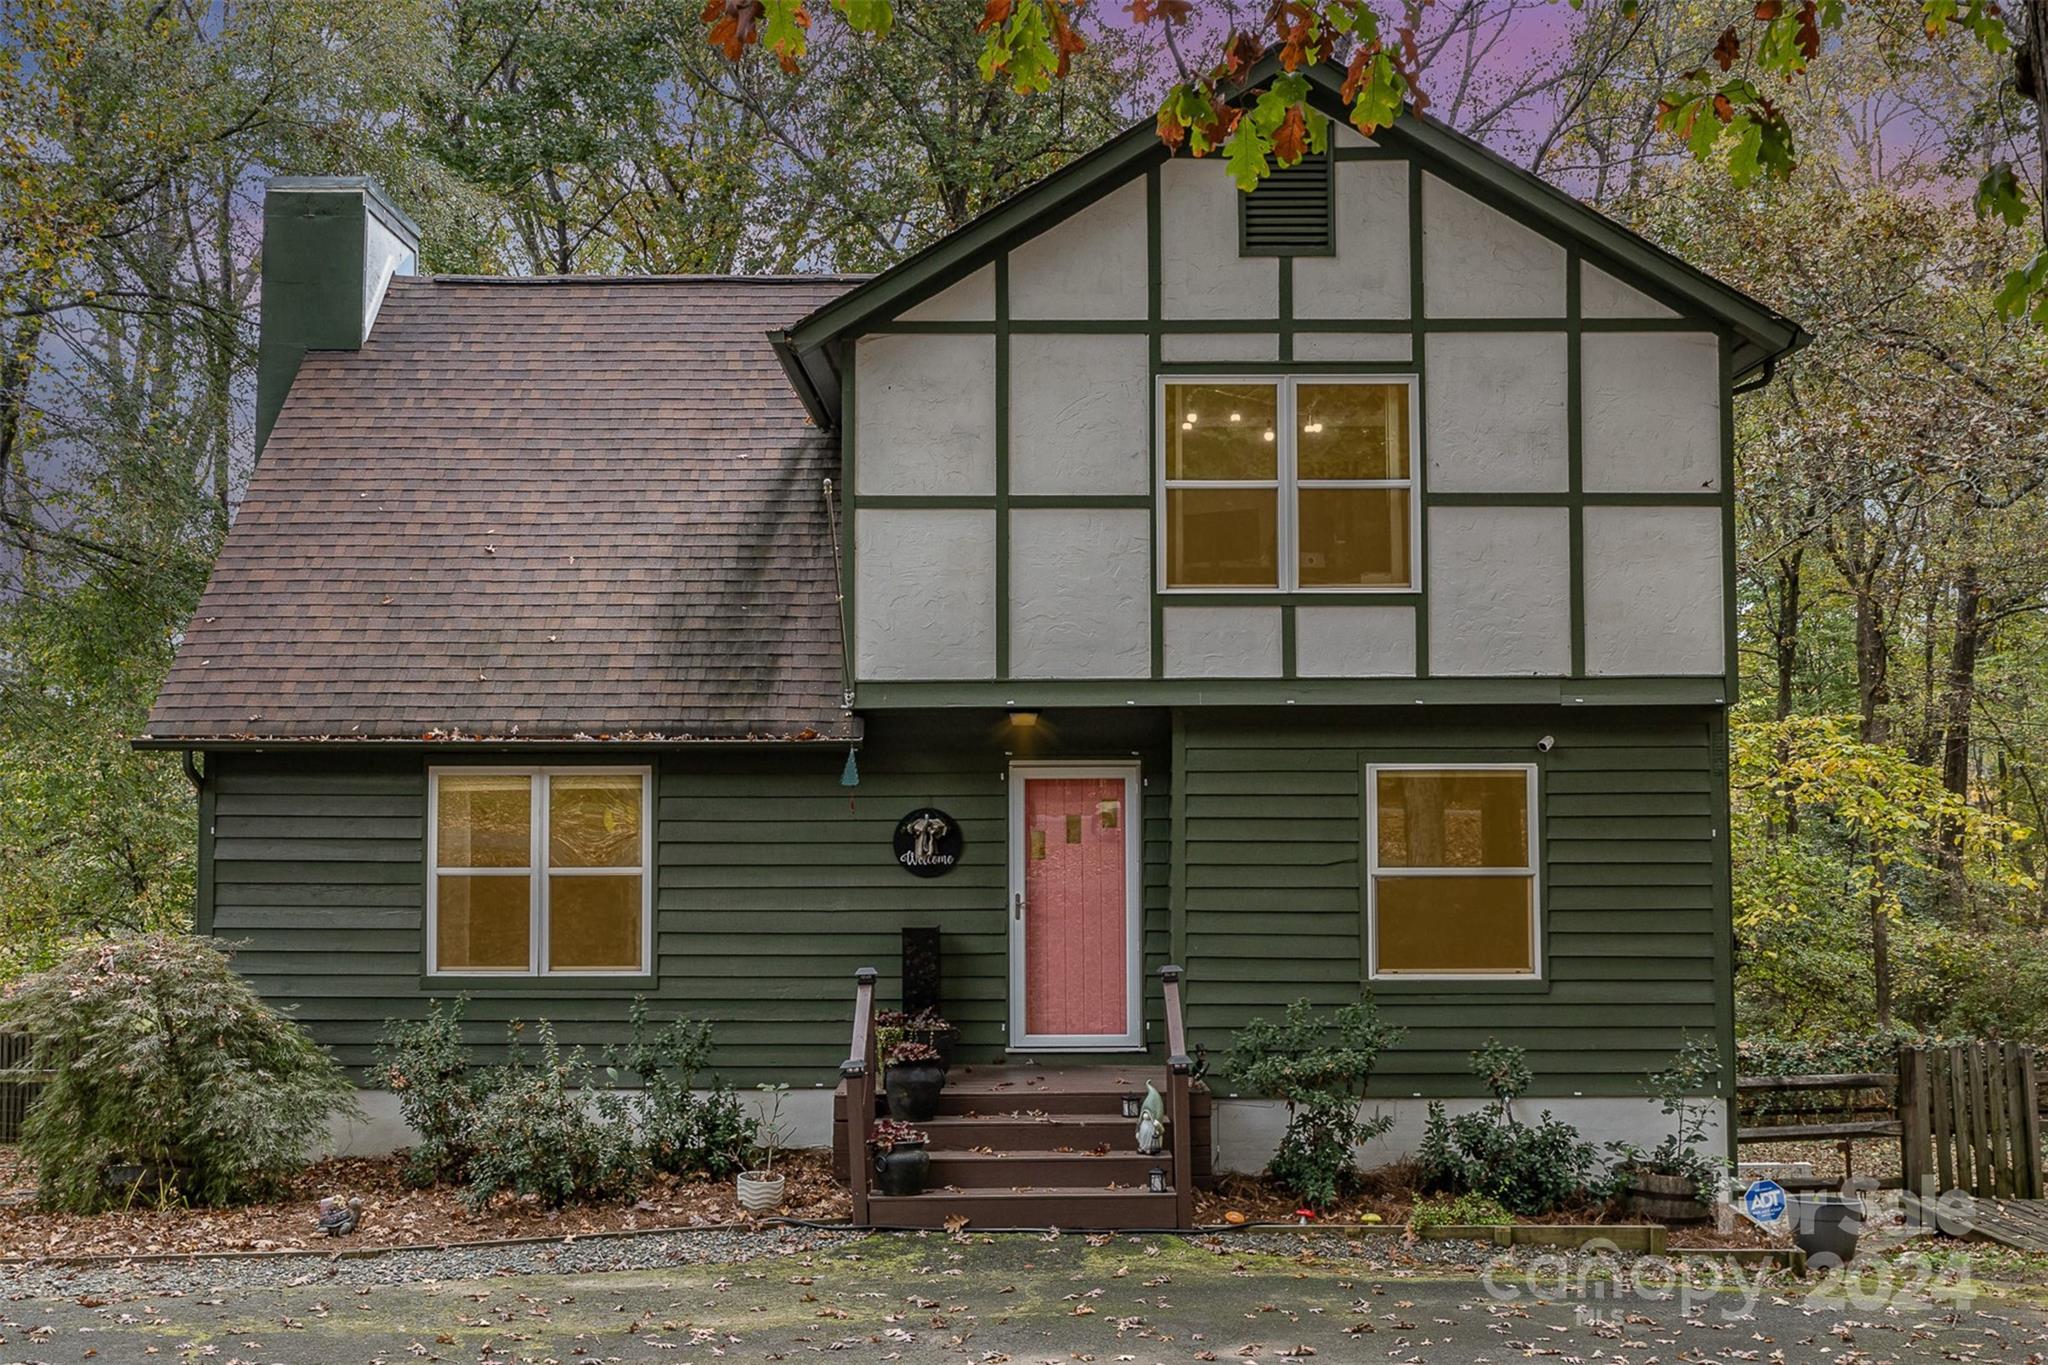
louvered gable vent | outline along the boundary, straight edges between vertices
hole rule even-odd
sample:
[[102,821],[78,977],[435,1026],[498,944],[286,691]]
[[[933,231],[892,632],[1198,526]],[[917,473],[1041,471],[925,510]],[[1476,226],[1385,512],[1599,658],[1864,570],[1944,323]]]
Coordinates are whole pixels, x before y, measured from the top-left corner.
[[1316,255],[1334,252],[1334,232],[1332,220],[1332,163],[1328,150],[1320,154],[1308,154],[1293,167],[1276,168],[1249,194],[1240,196],[1241,254],[1251,256]]

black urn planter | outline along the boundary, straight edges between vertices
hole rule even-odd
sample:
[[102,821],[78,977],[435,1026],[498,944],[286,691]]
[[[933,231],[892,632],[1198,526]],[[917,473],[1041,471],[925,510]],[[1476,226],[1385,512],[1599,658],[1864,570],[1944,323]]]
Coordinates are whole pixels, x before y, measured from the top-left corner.
[[922,1143],[898,1142],[888,1152],[877,1151],[874,1157],[877,1185],[880,1193],[887,1195],[914,1195],[924,1192],[929,1174],[930,1155]]
[[1786,1209],[1794,1244],[1807,1254],[1810,1263],[1820,1270],[1847,1263],[1853,1259],[1867,1210],[1861,1200],[1851,1196],[1822,1193],[1789,1196]]
[[942,1069],[949,1069],[954,1059],[954,1048],[957,1032],[950,1029],[913,1034],[915,1040],[929,1043],[939,1054],[939,1064]]
[[885,1079],[885,1090],[891,1117],[913,1123],[930,1120],[936,1113],[946,1077],[945,1067],[937,1061],[925,1062],[893,1062],[888,1067]]

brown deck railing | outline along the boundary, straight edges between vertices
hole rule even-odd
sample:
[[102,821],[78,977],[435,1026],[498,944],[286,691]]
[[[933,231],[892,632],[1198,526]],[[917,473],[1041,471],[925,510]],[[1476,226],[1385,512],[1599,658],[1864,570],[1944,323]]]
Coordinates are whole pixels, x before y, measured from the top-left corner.
[[1176,1227],[1193,1227],[1193,1181],[1191,1089],[1195,1064],[1187,1046],[1181,994],[1182,968],[1176,964],[1160,967],[1167,1041],[1169,1136],[1172,1147],[1174,1188],[1176,1196]]
[[846,1115],[847,1167],[852,1206],[852,1222],[859,1227],[870,1223],[868,1143],[875,1114],[876,1044],[874,993],[879,972],[870,966],[855,970],[856,997],[849,1057],[839,1069],[846,1088]]

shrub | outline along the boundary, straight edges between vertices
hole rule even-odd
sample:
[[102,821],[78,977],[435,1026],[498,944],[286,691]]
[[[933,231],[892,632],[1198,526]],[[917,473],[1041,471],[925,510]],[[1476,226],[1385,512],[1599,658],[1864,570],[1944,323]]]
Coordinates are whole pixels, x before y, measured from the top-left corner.
[[1370,998],[1338,1009],[1325,1021],[1318,1018],[1308,999],[1292,1003],[1279,1024],[1256,1018],[1234,1035],[1228,1070],[1246,1089],[1284,1101],[1288,1116],[1287,1127],[1267,1174],[1310,1207],[1326,1209],[1357,1184],[1356,1148],[1391,1128],[1392,1117],[1362,1112],[1365,1091],[1379,1054],[1399,1041],[1403,1031],[1382,1023]]
[[51,1073],[26,1122],[22,1145],[39,1170],[44,1201],[62,1209],[93,1212],[139,1192],[108,1189],[103,1174],[116,1162],[153,1167],[164,1182],[163,1197],[201,1205],[219,1205],[272,1193],[302,1161],[332,1113],[357,1114],[352,1087],[329,1055],[294,1022],[262,1001],[212,941],[181,934],[152,932],[78,946],[48,970],[15,983],[0,1002],[0,1021],[33,1034],[29,1067]]
[[500,1192],[532,1197],[552,1208],[574,1201],[616,1199],[635,1191],[646,1174],[646,1161],[636,1142],[630,1110],[624,1097],[614,1090],[596,1088],[593,1071],[578,1048],[564,1054],[557,1045],[551,1025],[542,1020],[535,1029],[540,1056],[537,1066],[526,1061],[515,1023],[511,1054],[498,1080],[465,1125],[462,1137],[468,1148],[464,1200],[473,1210],[485,1207]]
[[1449,1118],[1441,1101],[1430,1102],[1424,1137],[1416,1155],[1429,1190],[1487,1195],[1518,1215],[1543,1214],[1584,1195],[1594,1167],[1594,1149],[1574,1128],[1545,1111],[1534,1126],[1516,1120],[1512,1104],[1533,1080],[1523,1050],[1492,1041],[1471,1055],[1471,1068],[1493,1094],[1493,1103],[1480,1111]]
[[1673,1129],[1648,1153],[1629,1143],[1608,1143],[1617,1186],[1625,1182],[1629,1172],[1639,1170],[1689,1178],[1698,1189],[1705,1191],[1724,1166],[1721,1160],[1698,1150],[1707,1137],[1707,1119],[1717,1105],[1710,1095],[1719,1088],[1721,1073],[1719,1049],[1709,1036],[1686,1033],[1671,1066],[1648,1077],[1647,1086],[1661,1100],[1663,1113],[1673,1120]]
[[1407,1225],[1411,1230],[1457,1226],[1503,1226],[1513,1224],[1513,1215],[1497,1201],[1483,1194],[1465,1193],[1454,1196],[1441,1196],[1420,1200],[1413,1207]]
[[402,1116],[419,1135],[419,1141],[410,1151],[402,1175],[407,1184],[422,1186],[465,1179],[471,1154],[467,1134],[481,1105],[489,1096],[498,1076],[495,1070],[469,1066],[460,1025],[467,999],[459,996],[445,1009],[436,1001],[424,1020],[388,1022],[376,1056],[386,1088],[396,1095]]
[[740,1169],[753,1134],[743,1104],[729,1085],[721,1083],[702,1096],[696,1093],[696,1079],[709,1063],[712,1041],[709,1023],[677,1019],[656,1031],[650,1026],[645,999],[635,998],[630,1013],[630,1039],[622,1049],[607,1048],[608,1077],[615,1081],[620,1071],[631,1072],[641,1087],[633,1118],[650,1168],[679,1176],[700,1175],[721,1179]]

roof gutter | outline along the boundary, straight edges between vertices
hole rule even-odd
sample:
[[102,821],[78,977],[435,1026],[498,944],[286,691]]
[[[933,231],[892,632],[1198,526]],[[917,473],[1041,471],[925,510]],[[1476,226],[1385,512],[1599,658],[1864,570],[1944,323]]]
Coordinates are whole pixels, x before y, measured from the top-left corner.
[[183,751],[189,757],[190,753],[219,750],[260,751],[342,751],[367,748],[383,751],[453,751],[498,749],[547,752],[634,749],[780,748],[803,749],[857,746],[864,741],[864,726],[859,717],[850,717],[800,738],[793,736],[678,737],[558,738],[527,739],[487,736],[436,739],[360,737],[306,737],[198,736],[164,737],[145,735],[129,739],[130,748],[137,751]]

